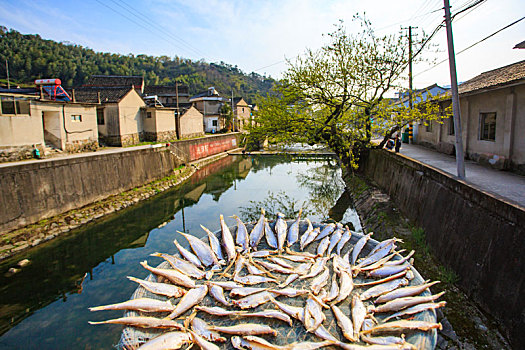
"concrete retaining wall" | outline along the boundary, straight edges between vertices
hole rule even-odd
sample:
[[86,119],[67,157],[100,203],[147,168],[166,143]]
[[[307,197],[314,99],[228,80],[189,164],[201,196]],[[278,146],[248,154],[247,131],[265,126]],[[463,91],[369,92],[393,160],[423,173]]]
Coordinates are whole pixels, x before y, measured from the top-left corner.
[[[0,167],[0,232],[7,232],[55,215],[80,207],[169,175],[173,169],[183,162],[196,160],[238,147],[238,133],[177,142],[172,148],[160,147],[134,150],[123,149],[118,152],[93,154],[29,162],[25,164]],[[195,152],[196,148],[202,151]]]
[[525,210],[502,199],[474,188],[448,174],[414,160],[383,150],[372,150],[361,168],[362,172],[376,183],[395,201],[401,211],[425,230],[427,243],[443,264],[452,268],[459,276],[459,286],[486,311],[497,319],[515,348],[525,348],[525,339],[521,331],[525,328],[525,280]]

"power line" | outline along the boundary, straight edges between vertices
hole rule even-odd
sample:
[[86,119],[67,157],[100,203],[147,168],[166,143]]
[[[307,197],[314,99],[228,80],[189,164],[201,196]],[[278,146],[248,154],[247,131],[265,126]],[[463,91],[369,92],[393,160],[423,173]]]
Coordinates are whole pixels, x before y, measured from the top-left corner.
[[[456,53],[456,55],[458,55],[466,51],[484,41],[504,30],[512,26],[525,19],[525,17],[523,17],[509,24],[493,33],[482,39]],[[439,62],[433,66],[415,75],[414,77],[422,74],[434,68],[443,63],[448,61],[448,59],[446,59]]]

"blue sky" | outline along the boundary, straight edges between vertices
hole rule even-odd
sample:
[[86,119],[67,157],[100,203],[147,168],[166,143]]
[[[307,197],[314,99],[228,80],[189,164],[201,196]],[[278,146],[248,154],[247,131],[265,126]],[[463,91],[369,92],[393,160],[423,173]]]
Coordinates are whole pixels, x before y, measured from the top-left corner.
[[[354,29],[350,19],[356,12],[365,13],[380,34],[398,33],[401,26],[418,26],[414,33],[432,32],[442,19],[443,0],[406,0],[402,1],[380,0],[371,1],[351,0],[248,0],[244,1],[234,0],[82,0],[58,1],[28,0],[0,0],[0,24],[24,33],[36,33],[47,39],[78,44],[99,51],[127,54],[139,54],[177,56],[210,62],[225,62],[237,66],[245,72],[253,71],[278,78],[286,68],[285,58],[294,58],[307,48],[318,49],[326,40],[322,35],[331,31],[340,18],[344,20],[350,32]],[[511,48],[525,39],[525,19],[519,23],[465,52],[457,56],[458,80],[464,81],[482,72],[525,59],[525,51]],[[525,15],[523,0],[489,0],[476,8],[457,17],[453,26],[456,52],[470,45]],[[448,62],[425,72],[434,63],[420,63],[414,67],[414,87],[422,87],[435,83],[449,85]],[[432,41],[440,52],[426,54],[426,58],[438,62],[447,58],[445,30],[441,30]],[[475,0],[451,0],[453,12]]]

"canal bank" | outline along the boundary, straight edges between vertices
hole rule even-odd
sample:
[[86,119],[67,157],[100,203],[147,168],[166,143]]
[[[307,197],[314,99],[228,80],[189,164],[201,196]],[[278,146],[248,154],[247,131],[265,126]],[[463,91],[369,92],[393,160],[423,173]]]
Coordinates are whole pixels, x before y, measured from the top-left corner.
[[[0,197],[5,205],[2,215],[3,229],[2,239],[0,243],[0,261],[116,211],[121,210],[179,184],[189,178],[201,167],[228,155],[225,151],[237,149],[240,133],[189,140],[168,146],[160,145],[152,148],[115,151],[105,154],[88,155],[87,157],[77,156],[67,159],[50,160],[44,163],[34,162],[0,169],[0,178],[5,186],[0,188]],[[81,177],[79,186],[74,186],[71,182],[74,177]],[[14,213],[9,212],[10,208],[17,211],[14,221],[8,217]],[[16,273],[20,267],[13,267],[11,273]],[[13,225],[18,228],[9,230]]]
[[[520,208],[508,202],[473,187],[440,170],[404,156],[383,150],[372,150],[367,158],[360,166],[360,173],[368,182],[381,190],[381,194],[367,195],[366,201],[392,201],[394,206],[391,210],[393,217],[400,214],[417,227],[411,227],[407,221],[405,229],[409,237],[415,236],[414,241],[425,246],[428,253],[435,257],[435,261],[447,278],[463,291],[466,299],[472,300],[478,307],[495,320],[496,325],[515,348],[521,348],[524,340],[519,331],[524,328],[522,314],[524,309],[523,294],[523,285],[524,213]],[[373,212],[377,203],[371,205],[372,210],[365,210],[361,215],[368,221],[388,221],[388,211]],[[464,312],[459,306],[456,312],[468,314],[468,307]],[[469,330],[469,326],[465,328],[464,334],[471,333],[475,326]],[[354,189],[354,196],[360,196],[359,189]],[[465,319],[457,324],[470,323]]]

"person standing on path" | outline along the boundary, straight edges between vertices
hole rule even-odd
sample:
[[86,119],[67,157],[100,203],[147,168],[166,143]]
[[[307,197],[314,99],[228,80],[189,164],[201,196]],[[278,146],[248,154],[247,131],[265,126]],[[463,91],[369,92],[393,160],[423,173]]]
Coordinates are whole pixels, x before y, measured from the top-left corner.
[[401,147],[401,140],[398,134],[396,134],[394,141],[395,139],[395,152],[398,153],[399,153],[399,151]]

